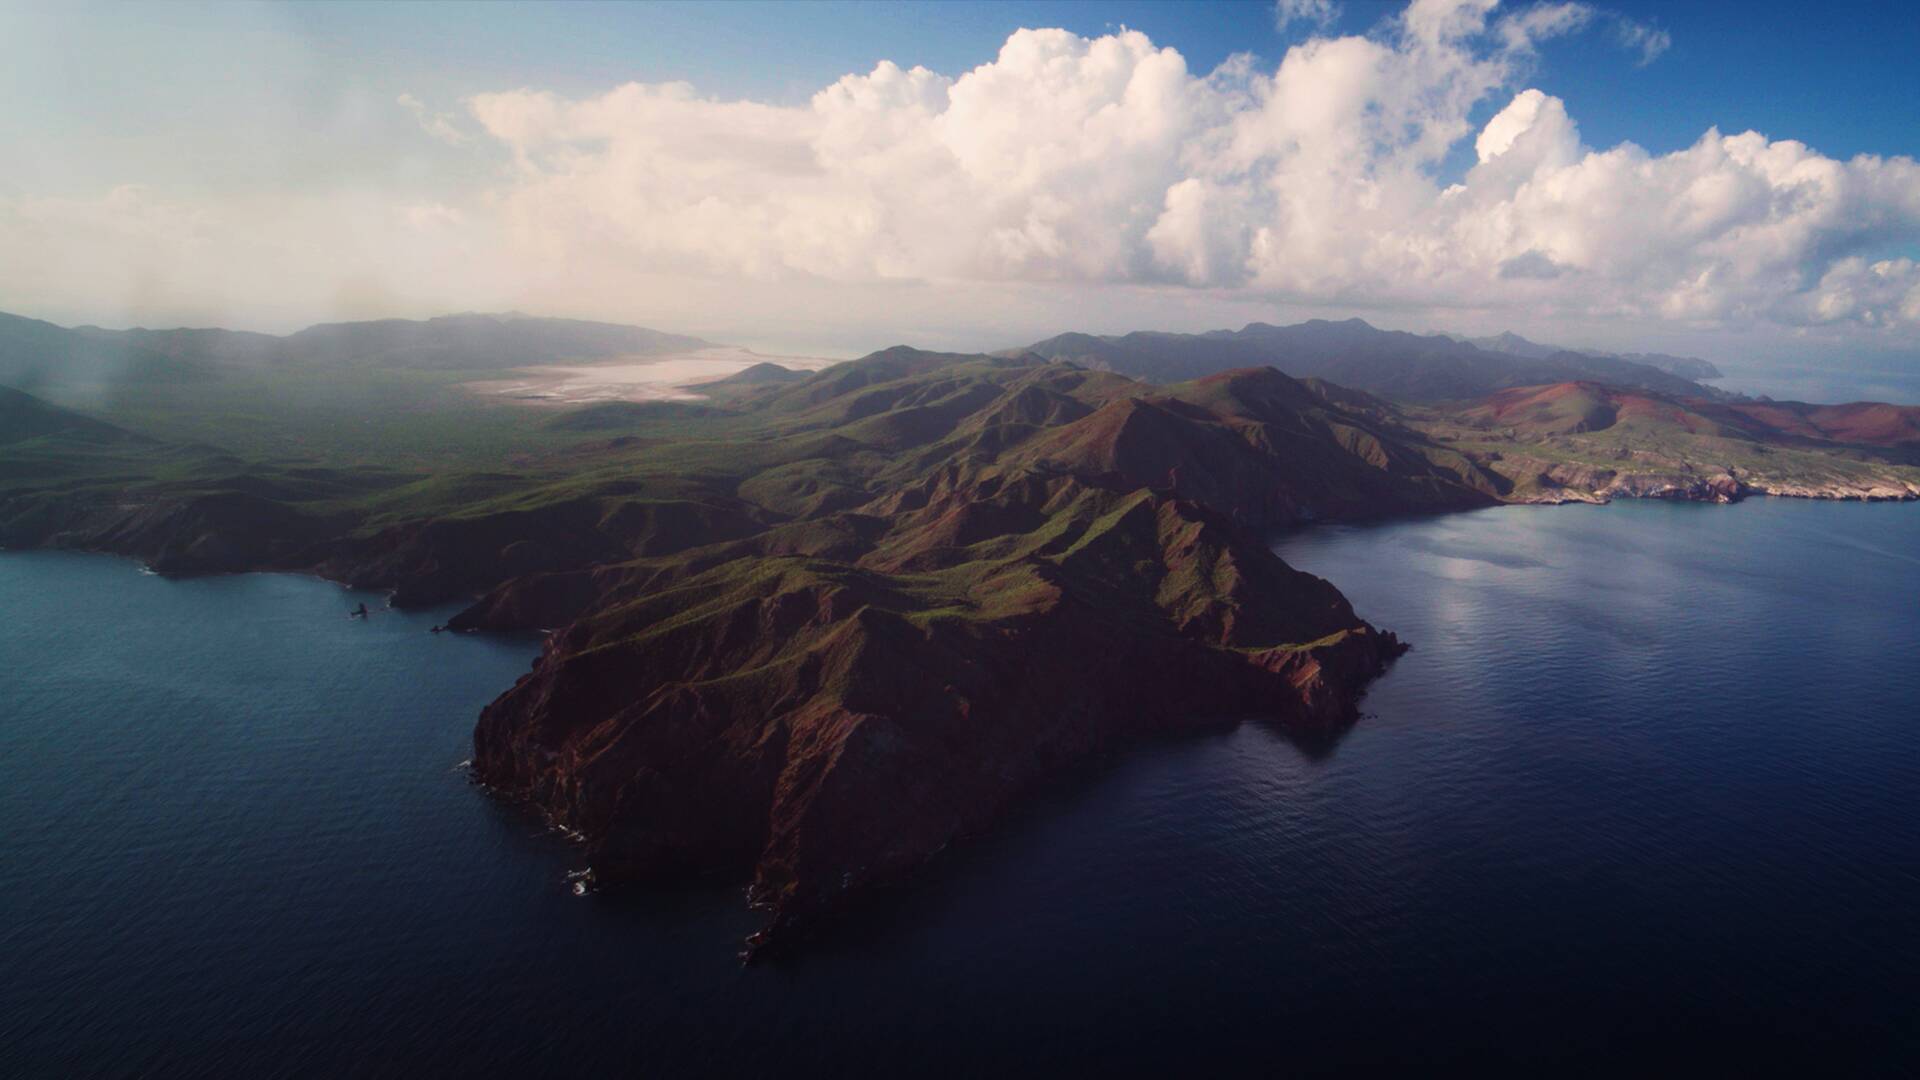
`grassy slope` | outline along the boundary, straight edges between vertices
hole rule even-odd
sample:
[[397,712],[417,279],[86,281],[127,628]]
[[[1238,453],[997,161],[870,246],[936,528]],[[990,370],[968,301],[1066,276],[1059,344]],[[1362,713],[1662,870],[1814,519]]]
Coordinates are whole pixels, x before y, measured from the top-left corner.
[[82,387],[50,396],[125,426],[170,441],[211,443],[254,459],[301,458],[342,466],[377,463],[439,468],[469,464],[509,464],[515,456],[565,441],[542,431],[537,412],[508,403],[488,400],[461,388],[461,383],[497,372],[294,369],[283,371],[239,371],[196,383],[160,382],[122,384],[100,394]]

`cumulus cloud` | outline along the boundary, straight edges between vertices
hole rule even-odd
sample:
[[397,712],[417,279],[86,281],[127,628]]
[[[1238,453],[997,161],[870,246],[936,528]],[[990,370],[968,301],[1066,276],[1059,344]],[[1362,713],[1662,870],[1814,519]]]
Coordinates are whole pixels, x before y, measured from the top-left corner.
[[[1088,38],[1060,29],[1018,30],[990,61],[954,76],[888,63],[840,78],[797,105],[720,98],[685,83],[632,83],[581,98],[528,89],[478,94],[446,126],[502,171],[483,192],[401,200],[350,233],[372,246],[405,241],[414,279],[479,294],[593,296],[600,305],[703,291],[715,311],[744,297],[806,297],[780,309],[826,320],[819,297],[837,297],[843,319],[871,324],[913,299],[922,318],[943,300],[980,340],[999,341],[1012,297],[1048,297],[1052,327],[1078,325],[1092,303],[1133,312],[1201,304],[1413,312],[1404,322],[1455,325],[1449,313],[1692,327],[1841,327],[1910,341],[1920,327],[1920,275],[1899,247],[1920,240],[1920,168],[1911,157],[1832,159],[1795,140],[1709,130],[1689,147],[1658,155],[1633,144],[1589,147],[1562,100],[1528,83],[1542,42],[1576,32],[1611,32],[1651,60],[1667,37],[1574,2],[1501,8],[1495,0],[1416,0],[1365,35],[1309,35],[1270,67],[1240,55],[1207,73],[1135,30]],[[159,225],[218,245],[222,229],[185,215]],[[1331,5],[1282,3],[1275,18],[1315,24]],[[124,230],[153,213],[101,212]],[[431,133],[440,115],[402,98]],[[1463,176],[1454,151],[1474,151]]]
[[[518,163],[500,205],[528,243],[589,234],[612,239],[647,264],[706,274],[872,281],[895,279],[1140,283],[1222,289],[1297,301],[1438,307],[1506,303],[1680,321],[1855,319],[1871,326],[1903,323],[1908,299],[1884,276],[1821,284],[1874,245],[1920,225],[1920,168],[1909,158],[1833,160],[1795,142],[1709,131],[1691,148],[1658,156],[1633,145],[1587,148],[1560,98],[1513,86],[1541,41],[1589,28],[1597,13],[1582,3],[1541,4],[1502,13],[1493,0],[1418,0],[1370,36],[1315,37],[1290,49],[1272,72],[1239,58],[1211,73],[1191,72],[1182,56],[1131,30],[1091,39],[1060,30],[1019,30],[993,60],[955,78],[883,63],[790,107],[704,97],[687,84],[632,84],[579,101],[526,90],[478,96],[472,114]],[[1478,161],[1460,183],[1443,186],[1437,175],[1451,148],[1470,138]],[[1279,18],[1318,18],[1320,6],[1281,4]],[[1506,103],[1476,131],[1473,109],[1505,95]],[[1652,31],[1638,28],[1622,37],[1652,55]]]

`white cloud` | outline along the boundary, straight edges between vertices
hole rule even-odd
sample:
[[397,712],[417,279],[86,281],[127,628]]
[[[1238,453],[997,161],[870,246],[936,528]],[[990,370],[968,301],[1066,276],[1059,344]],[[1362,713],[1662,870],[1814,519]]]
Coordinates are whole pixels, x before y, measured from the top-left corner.
[[401,215],[410,228],[418,232],[429,232],[440,229],[455,228],[465,223],[466,215],[460,209],[440,203],[426,203],[406,207]]
[[1587,26],[1595,16],[1595,10],[1584,3],[1564,2],[1560,3],[1542,3],[1522,9],[1501,19],[1495,26],[1508,48],[1517,52],[1528,50],[1539,41],[1576,32]]
[[1624,47],[1640,52],[1639,66],[1645,66],[1651,63],[1671,47],[1672,39],[1667,31],[1621,16],[1615,19],[1615,35]]
[[1274,21],[1276,30],[1285,31],[1294,24],[1308,24],[1323,28],[1329,26],[1340,17],[1342,6],[1334,0],[1275,0]]
[[1906,258],[1883,260],[1871,263],[1858,256],[1839,260],[1829,268],[1806,298],[1804,317],[1809,323],[1827,323],[1846,320],[1862,321],[1870,325],[1883,325],[1894,322],[1920,323],[1920,264]]
[[472,137],[456,124],[456,116],[451,113],[433,111],[411,93],[401,93],[395,101],[409,113],[424,131],[434,138],[449,145],[457,146],[467,144]]
[[[1417,0],[1367,36],[1310,36],[1267,70],[1242,55],[1205,74],[1135,30],[1087,39],[1062,30],[1018,30],[993,59],[955,77],[883,62],[792,104],[716,99],[684,83],[633,83],[579,99],[533,89],[481,94],[465,102],[475,164],[502,170],[482,195],[411,193],[375,213],[361,196],[314,200],[295,215],[219,207],[209,219],[69,206],[63,227],[23,231],[46,208],[0,202],[0,246],[23,251],[56,248],[87,229],[116,228],[131,251],[140,227],[190,233],[234,305],[271,274],[272,252],[303,252],[302,278],[382,274],[458,307],[565,302],[566,310],[724,332],[728,320],[799,319],[836,334],[854,327],[891,340],[938,322],[947,343],[1013,344],[1015,316],[1053,328],[1150,322],[1155,313],[1289,309],[1403,311],[1402,325],[1581,320],[1635,327],[1814,327],[1910,342],[1920,335],[1920,281],[1898,247],[1920,238],[1920,167],[1910,157],[1831,159],[1798,142],[1710,130],[1689,148],[1655,155],[1633,144],[1590,148],[1560,98],[1525,84],[1541,42],[1612,20],[1581,3],[1499,9],[1493,0]],[[1441,175],[1458,147],[1474,149],[1473,166],[1453,184]],[[168,265],[170,288],[188,289],[195,261]],[[403,97],[423,123],[440,116]],[[1655,46],[1621,32],[1647,58]]]
[[[1134,30],[1088,40],[1061,30],[1017,31],[994,60],[954,79],[884,63],[791,107],[707,99],[683,84],[632,85],[576,102],[526,90],[475,98],[473,113],[521,164],[501,198],[513,225],[535,247],[586,234],[611,238],[649,266],[768,279],[1179,283],[1294,301],[1420,307],[1540,305],[1638,319],[1807,322],[1824,275],[1892,232],[1920,228],[1920,171],[1910,159],[1833,161],[1797,143],[1709,132],[1692,148],[1656,157],[1629,143],[1603,151],[1586,147],[1560,99],[1525,88],[1476,131],[1471,110],[1508,89],[1542,40],[1580,30],[1596,17],[1584,4],[1547,4],[1500,15],[1491,0],[1417,0],[1379,34],[1310,40],[1291,49],[1271,74],[1240,61],[1203,76]],[[1904,293],[1855,287],[1825,307],[1872,325],[1904,324]],[[1480,160],[1462,183],[1443,190],[1435,175],[1449,150],[1470,137]]]

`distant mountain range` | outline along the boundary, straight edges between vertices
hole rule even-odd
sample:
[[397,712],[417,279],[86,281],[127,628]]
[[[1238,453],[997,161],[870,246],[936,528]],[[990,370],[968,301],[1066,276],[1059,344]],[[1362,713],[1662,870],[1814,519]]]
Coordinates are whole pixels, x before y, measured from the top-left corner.
[[1467,338],[1456,335],[1447,335],[1483,349],[1529,359],[1544,360],[1564,352],[1576,352],[1591,356],[1607,357],[1647,365],[1694,381],[1723,378],[1725,374],[1713,364],[1703,359],[1655,353],[1618,353],[1584,349],[1578,350],[1537,343],[1510,331],[1489,337]]
[[0,384],[28,390],[53,385],[192,380],[218,376],[223,369],[365,365],[391,368],[489,370],[575,359],[589,360],[632,355],[653,355],[710,347],[711,342],[634,326],[522,315],[467,313],[420,320],[393,319],[316,325],[286,336],[220,329],[109,330],[91,326],[65,328],[40,320],[0,313]]
[[[1069,332],[1007,353],[1012,356],[1028,352],[1161,383],[1176,382],[1243,367],[1269,365],[1296,377],[1321,378],[1387,398],[1420,402],[1464,400],[1515,387],[1573,381],[1594,381],[1681,396],[1723,399],[1731,396],[1645,358],[1593,354],[1542,346],[1510,334],[1476,343],[1441,335],[1423,335],[1378,329],[1359,319],[1340,321],[1313,320],[1288,327],[1255,322],[1238,331],[1222,330],[1196,334],[1136,332],[1114,337]],[[1660,357],[1706,376],[1705,361]]]
[[[488,371],[555,362],[670,353],[712,347],[712,342],[635,326],[507,313],[319,324],[285,336],[211,328],[109,330],[93,326],[68,327],[0,313],[0,384],[34,392],[62,387],[190,382],[233,371],[346,367],[447,371]],[[1409,401],[1464,400],[1519,386],[1587,380],[1681,396],[1726,400],[1734,397],[1697,381],[1721,376],[1707,360],[1658,354],[1613,354],[1561,349],[1509,333],[1475,339],[1381,330],[1354,318],[1339,322],[1315,320],[1287,327],[1255,322],[1239,330],[1186,334],[1144,331],[1109,337],[1069,332],[1002,355],[1034,354],[1166,384],[1242,367],[1271,366],[1297,377],[1321,378],[1384,397]]]

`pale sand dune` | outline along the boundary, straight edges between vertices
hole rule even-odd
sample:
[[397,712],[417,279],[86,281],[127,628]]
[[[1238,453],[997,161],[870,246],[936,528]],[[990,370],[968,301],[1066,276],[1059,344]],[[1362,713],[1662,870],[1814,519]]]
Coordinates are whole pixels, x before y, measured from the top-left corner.
[[471,391],[535,405],[568,405],[607,401],[704,401],[697,385],[730,376],[762,363],[772,363],[792,370],[813,371],[840,361],[828,358],[761,354],[743,348],[725,346],[656,356],[619,358],[596,362],[518,368],[511,378],[470,382],[463,385]]

